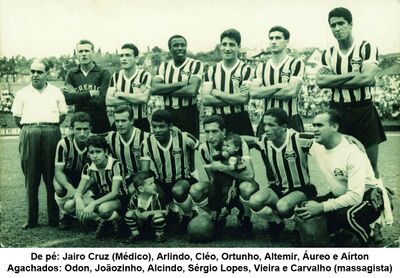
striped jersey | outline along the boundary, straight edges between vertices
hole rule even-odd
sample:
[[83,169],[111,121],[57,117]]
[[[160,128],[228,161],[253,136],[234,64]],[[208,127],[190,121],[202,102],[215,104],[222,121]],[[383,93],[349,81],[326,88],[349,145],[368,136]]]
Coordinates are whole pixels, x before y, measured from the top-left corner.
[[261,149],[261,153],[265,164],[269,163],[274,173],[276,185],[280,186],[283,194],[290,190],[304,186],[310,183],[310,179],[308,169],[307,155],[313,141],[312,142],[313,134],[308,134],[295,132],[293,129],[288,129],[287,133],[287,137],[284,144],[278,148],[272,142],[268,140],[265,134],[259,139],[258,144]]
[[[333,46],[328,49],[323,51],[321,58],[322,67],[327,67],[336,74],[343,74],[351,72],[360,72],[362,67],[366,63],[373,63],[378,64],[378,51],[377,47],[366,41],[358,42],[354,41],[352,46],[346,54],[343,54],[338,46]],[[373,86],[364,86],[356,89],[343,89],[335,88],[331,89],[332,93],[331,101],[341,104],[346,103],[356,103],[358,102],[372,99],[372,94]]]
[[140,193],[136,192],[134,193],[133,193],[129,201],[128,208],[128,210],[136,210],[140,212],[160,210],[164,210],[166,209],[166,205],[161,195],[157,194],[155,194],[148,199],[147,202],[143,202],[140,198]]
[[139,129],[134,127],[130,139],[126,142],[119,133],[114,131],[109,132],[105,138],[110,149],[111,153],[113,157],[118,159],[122,164],[125,172],[128,177],[132,176],[139,172],[140,165],[141,149],[141,145],[143,141],[148,138],[150,134]]
[[[109,87],[113,88],[117,91],[129,94],[139,94],[143,92],[146,88],[150,88],[151,84],[151,77],[150,73],[142,69],[136,69],[136,71],[132,77],[128,78],[124,75],[124,69],[114,73],[111,78]],[[134,114],[135,119],[147,118],[147,105],[143,104],[131,104]]]
[[83,167],[81,179],[89,180],[91,184],[89,189],[93,192],[96,199],[101,197],[111,192],[112,190],[112,184],[114,180],[118,180],[122,182],[119,189],[119,195],[127,195],[127,190],[125,184],[125,178],[122,164],[117,160],[113,158],[108,156],[107,159],[107,163],[105,169],[98,169],[94,163],[88,163]]
[[[231,69],[226,69],[224,66],[222,61],[212,66],[210,66],[205,76],[205,82],[212,82],[213,86],[211,87],[228,94],[239,94],[240,92],[239,88],[244,83],[242,82],[250,80],[251,76],[251,68],[241,60],[238,60],[235,66]],[[217,107],[213,107],[213,113],[218,114],[232,114],[247,111],[247,105],[241,104],[236,105],[229,105]]]
[[89,161],[87,153],[87,148],[80,149],[77,144],[72,135],[68,135],[61,139],[58,143],[56,149],[55,161],[55,165],[59,165],[64,166],[65,175],[66,174],[68,178],[70,175],[80,177],[83,166]]
[[[166,62],[162,62],[160,65],[156,76],[162,79],[165,84],[169,84],[184,81],[188,82],[191,77],[195,76],[202,80],[203,70],[203,64],[198,60],[190,58],[186,58],[183,64],[178,67],[175,66],[173,60]],[[189,97],[173,97],[173,93],[171,94],[167,94],[163,96],[164,100],[164,105],[168,107],[179,108],[186,106],[190,106],[197,103],[197,96]]]
[[171,132],[170,140],[167,146],[163,147],[156,139],[154,135],[150,135],[150,137],[143,141],[142,150],[142,159],[151,161],[155,167],[158,180],[164,183],[173,183],[184,178],[190,178],[191,176],[189,164],[189,149],[196,150],[199,144],[198,140],[193,136],[186,132],[179,132],[173,136]]
[[[297,78],[303,80],[305,71],[305,67],[303,62],[288,55],[281,63],[280,65],[274,65],[271,58],[266,62],[259,64],[256,70],[255,74],[255,78],[261,81],[262,86],[271,86],[277,84],[284,83],[288,83],[293,78]],[[270,108],[277,107],[284,109],[288,114],[290,116],[298,114],[298,97],[285,100],[280,100],[272,98],[265,99],[264,106],[265,111]]]

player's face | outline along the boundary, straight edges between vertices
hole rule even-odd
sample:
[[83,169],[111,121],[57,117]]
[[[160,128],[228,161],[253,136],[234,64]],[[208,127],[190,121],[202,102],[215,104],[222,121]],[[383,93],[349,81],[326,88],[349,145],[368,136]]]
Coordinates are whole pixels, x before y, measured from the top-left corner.
[[170,51],[174,60],[178,59],[179,60],[186,59],[187,45],[184,39],[182,38],[175,38],[171,40],[170,45]]
[[164,142],[168,140],[170,135],[170,125],[166,124],[168,123],[162,122],[152,121],[151,126],[152,124],[152,130],[157,141],[162,142]]
[[153,195],[157,193],[155,181],[153,177],[152,177],[145,180],[144,179],[144,183],[142,187],[142,192],[146,193],[150,195]]
[[222,151],[224,151],[228,153],[230,154],[228,155],[233,155],[237,152],[239,148],[234,144],[232,140],[224,140],[222,147]]
[[128,112],[125,112],[121,113],[114,113],[114,119],[117,131],[122,135],[129,134],[129,133],[133,128],[133,121],[129,119],[129,114]]
[[281,137],[285,130],[285,126],[279,126],[275,118],[276,117],[270,116],[272,115],[267,115],[266,117],[265,115],[263,119],[265,126],[264,128],[265,134],[268,140],[274,141]]
[[330,26],[332,33],[336,39],[337,40],[339,41],[347,39],[351,34],[352,30],[352,24],[350,24],[342,17],[331,17],[329,21]]
[[285,50],[287,46],[288,40],[285,40],[284,37],[283,33],[279,31],[274,31],[269,34],[269,42],[271,50],[271,52],[275,54],[280,53],[281,53]]
[[37,89],[41,89],[45,87],[47,78],[46,79],[46,74],[45,65],[42,63],[38,61],[34,61],[31,65],[30,72],[31,70],[31,76],[32,86]]
[[106,165],[107,161],[107,157],[106,153],[104,149],[100,148],[90,145],[88,148],[88,152],[90,160],[98,167],[100,168],[104,168]]
[[224,37],[221,42],[220,45],[220,49],[222,53],[222,56],[223,60],[232,60],[237,59],[238,56],[240,51],[240,47],[234,39],[228,37]]
[[79,62],[81,65],[85,65],[91,63],[93,60],[94,52],[90,44],[78,44],[76,50],[77,55]]
[[88,139],[90,134],[91,128],[91,126],[89,122],[75,122],[73,127],[72,131],[74,135],[74,139],[78,142],[81,143],[85,143]]
[[313,123],[313,130],[316,142],[322,144],[329,141],[333,134],[334,130],[332,126],[329,122],[329,115],[327,114],[319,114],[314,118]]
[[129,69],[133,68],[136,62],[136,60],[134,56],[133,50],[131,49],[123,48],[125,49],[121,49],[119,54],[121,66],[122,69]]
[[214,122],[212,123],[205,124],[204,129],[206,136],[206,141],[209,143],[214,147],[215,147],[221,144],[225,135],[225,129],[221,130],[218,124]]

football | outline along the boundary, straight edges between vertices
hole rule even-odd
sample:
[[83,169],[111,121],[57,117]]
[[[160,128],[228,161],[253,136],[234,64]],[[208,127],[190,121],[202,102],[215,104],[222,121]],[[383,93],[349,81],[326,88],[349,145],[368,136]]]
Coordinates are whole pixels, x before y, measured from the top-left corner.
[[203,243],[212,241],[214,238],[214,225],[209,216],[204,215],[200,215],[195,217],[190,221],[188,225],[187,232],[189,239],[190,242],[199,243]]

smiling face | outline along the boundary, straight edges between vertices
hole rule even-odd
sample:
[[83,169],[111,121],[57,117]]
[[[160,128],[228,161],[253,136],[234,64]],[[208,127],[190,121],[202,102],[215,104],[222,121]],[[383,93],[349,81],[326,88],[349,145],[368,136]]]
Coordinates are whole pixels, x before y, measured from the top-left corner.
[[89,44],[78,44],[76,50],[77,56],[80,64],[82,65],[86,65],[92,62],[93,60],[94,54],[94,50],[93,50],[91,45]]
[[276,54],[281,53],[286,49],[288,42],[289,41],[284,38],[284,34],[282,32],[278,31],[273,31],[269,33],[269,43],[271,50],[272,53]]
[[129,112],[123,111],[125,112],[119,113],[114,113],[114,119],[115,123],[118,133],[122,135],[129,134],[133,129],[133,120],[129,119]]
[[120,50],[119,54],[121,66],[122,69],[131,69],[135,66],[136,62],[136,61],[133,50],[128,48],[125,48]]
[[45,87],[47,81],[46,68],[44,64],[40,61],[34,61],[31,65],[30,70],[31,72],[31,76],[32,86],[37,89],[41,89]]
[[336,40],[341,41],[345,40],[351,35],[352,31],[352,24],[348,23],[343,17],[332,17],[329,19],[329,23],[332,33],[336,39]]
[[170,51],[174,60],[182,61],[182,60],[186,59],[187,48],[187,44],[185,40],[185,39],[178,37],[177,38],[173,38],[170,42],[170,47],[169,45]]
[[233,39],[228,37],[224,37],[221,41],[220,45],[220,49],[222,53],[222,57],[224,61],[225,60],[229,61],[237,59],[238,56],[240,51],[240,47],[237,42]]

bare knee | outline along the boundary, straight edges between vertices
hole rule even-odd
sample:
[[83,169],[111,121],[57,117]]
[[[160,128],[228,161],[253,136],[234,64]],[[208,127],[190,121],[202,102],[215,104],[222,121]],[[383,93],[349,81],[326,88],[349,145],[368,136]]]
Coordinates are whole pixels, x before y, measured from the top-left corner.
[[98,213],[101,218],[105,219],[110,217],[113,211],[113,210],[110,204],[104,203],[102,204],[100,204],[98,208]]
[[289,204],[286,200],[282,200],[282,199],[277,202],[276,207],[280,215],[284,217],[290,217],[293,213],[293,209],[294,209],[291,204]]
[[248,182],[242,182],[239,186],[240,196],[245,200],[249,200],[252,195],[258,190],[258,185],[254,183]]
[[190,187],[190,183],[185,180],[179,180],[172,188],[172,194],[176,201],[181,202],[185,201],[189,193]]
[[261,210],[265,205],[264,199],[259,195],[258,194],[254,194],[250,197],[249,201],[249,205],[252,210],[257,211]]
[[135,218],[136,216],[136,214],[134,210],[128,210],[125,215],[126,218]]
[[198,182],[200,183],[196,183],[191,186],[189,193],[194,201],[198,202],[205,198],[207,194],[208,190],[208,184],[206,183],[202,183]]
[[73,214],[75,211],[75,202],[72,198],[71,200],[69,200],[65,203],[64,208],[65,212],[67,212],[69,214]]

